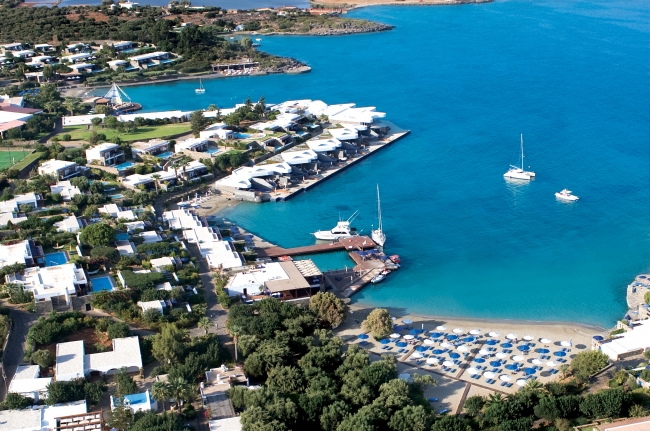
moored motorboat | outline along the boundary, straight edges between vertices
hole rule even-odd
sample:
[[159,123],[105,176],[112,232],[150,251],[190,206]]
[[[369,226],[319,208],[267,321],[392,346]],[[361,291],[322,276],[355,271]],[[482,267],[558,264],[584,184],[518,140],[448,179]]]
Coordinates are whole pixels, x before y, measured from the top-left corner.
[[371,278],[371,283],[377,283],[383,281],[390,272],[391,271],[385,270]]
[[333,241],[338,240],[342,238],[350,238],[355,237],[359,235],[355,227],[350,227],[350,224],[354,218],[358,215],[358,211],[354,211],[356,212],[348,219],[344,221],[339,221],[336,226],[332,229],[328,231],[318,231],[312,234],[319,240],[324,240]]
[[389,259],[393,262],[397,264],[400,264],[401,262],[399,255],[395,255],[397,254],[389,256]]
[[573,195],[571,191],[567,189],[564,189],[560,192],[555,193],[556,198],[557,198],[564,201],[571,202],[579,200],[578,196]]

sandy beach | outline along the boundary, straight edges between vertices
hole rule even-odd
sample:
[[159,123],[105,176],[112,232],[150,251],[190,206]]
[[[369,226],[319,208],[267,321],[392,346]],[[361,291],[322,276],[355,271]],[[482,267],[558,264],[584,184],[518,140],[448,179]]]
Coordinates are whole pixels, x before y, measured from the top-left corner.
[[[425,5],[454,5],[478,3],[487,3],[495,1],[493,0],[406,0],[402,1],[388,0],[357,0],[352,6],[347,9],[351,10],[356,8],[381,5],[408,5],[412,6]],[[328,0],[326,3],[327,6],[340,6],[350,4],[343,0]]]

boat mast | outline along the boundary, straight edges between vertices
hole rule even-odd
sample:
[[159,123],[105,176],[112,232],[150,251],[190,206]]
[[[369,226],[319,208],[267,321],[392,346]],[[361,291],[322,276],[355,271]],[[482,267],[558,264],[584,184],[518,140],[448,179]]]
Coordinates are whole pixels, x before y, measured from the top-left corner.
[[521,166],[522,172],[524,169],[524,148],[523,139],[523,135],[522,133],[520,138],[521,140]]
[[378,184],[377,185],[377,189],[378,209],[378,229],[381,233],[382,229],[382,219],[380,201],[380,196]]

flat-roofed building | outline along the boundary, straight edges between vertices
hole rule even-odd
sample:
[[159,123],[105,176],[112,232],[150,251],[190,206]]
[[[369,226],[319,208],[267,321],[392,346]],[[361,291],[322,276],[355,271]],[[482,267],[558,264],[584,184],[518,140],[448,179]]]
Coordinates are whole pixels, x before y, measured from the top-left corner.
[[156,156],[160,155],[160,154],[169,152],[170,148],[170,142],[166,140],[157,139],[153,139],[146,142],[139,141],[132,144],[132,152],[133,156],[141,158],[145,155]]
[[[202,163],[198,161],[194,160],[187,165],[182,168],[178,169],[178,175],[179,175],[187,180],[194,180],[205,176],[210,174],[206,166]],[[167,167],[167,172],[175,172],[171,165]]]
[[150,53],[144,54],[129,57],[128,59],[131,65],[140,69],[146,69],[174,61],[172,57],[169,52],[158,51]]
[[52,377],[44,378],[40,378],[40,366],[36,365],[22,365],[17,367],[16,371],[8,389],[8,393],[17,393],[29,398],[32,398],[36,404],[36,402],[45,400],[47,397],[47,385],[52,382]]
[[117,374],[123,367],[128,372],[138,372],[142,367],[139,340],[137,336],[122,338],[112,340],[113,351],[85,355],[83,341],[76,341],[56,344],[56,381],[69,381],[78,378],[83,378],[92,373],[108,375]]
[[71,54],[90,51],[91,49],[90,45],[85,43],[77,42],[78,43],[73,43],[66,46],[65,51]]
[[207,223],[204,218],[198,216],[185,209],[178,209],[164,212],[162,216],[163,219],[168,225],[171,230],[177,230],[192,229],[207,226]]
[[54,224],[59,232],[75,233],[84,227],[80,219],[77,218],[74,213],[72,213],[61,221],[54,223]]
[[149,174],[133,174],[126,177],[121,180],[122,184],[127,187],[134,189],[136,189],[142,186],[146,189],[151,190],[155,189],[157,181],[159,189],[166,190],[168,182],[171,186],[176,183],[176,174],[172,171],[159,171]]
[[66,63],[69,65],[80,63],[84,63],[89,59],[93,58],[93,53],[81,52],[83,53],[79,53],[61,57],[61,62]]
[[116,204],[106,204],[102,207],[98,208],[99,213],[104,213],[109,215],[113,218],[118,219],[132,220],[136,220],[137,218],[132,210],[124,210]]
[[175,153],[179,153],[186,150],[191,151],[199,152],[203,152],[207,151],[209,143],[208,139],[202,138],[190,138],[190,139],[179,141],[175,144],[174,149]]
[[24,274],[15,273],[6,275],[6,282],[21,284],[26,291],[31,291],[36,302],[52,301],[54,305],[70,305],[71,297],[76,296],[77,291],[85,290],[88,285],[87,277],[83,269],[77,268],[75,264],[68,263],[54,266],[25,268]]
[[5,431],[42,431],[42,411],[40,410],[24,409],[26,410],[6,410],[0,411],[0,430]]
[[1,45],[3,53],[7,52],[8,51],[15,52],[24,50],[22,43],[21,43],[15,42],[17,43],[13,43]]
[[152,301],[139,301],[137,304],[142,310],[143,313],[149,310],[154,310],[158,312],[160,315],[164,314],[165,304],[165,302],[161,300],[154,300]]
[[61,180],[63,180],[78,176],[84,173],[88,168],[78,166],[75,162],[51,159],[43,163],[38,169],[38,173],[41,175],[47,174],[52,175]]
[[125,154],[123,148],[114,143],[102,143],[86,150],[86,159],[89,164],[96,162],[104,166],[112,166],[121,163],[125,161]]
[[134,243],[127,240],[119,240],[121,241],[116,241],[116,248],[121,256],[127,256],[136,254],[136,247]]
[[34,46],[34,50],[44,52],[48,52],[55,51],[55,49],[52,45],[48,44],[35,44]]
[[25,240],[10,244],[6,244],[0,245],[0,268],[10,265],[17,264],[23,264],[27,267],[34,267],[40,264],[44,257],[43,250],[41,246],[35,244],[33,240]]
[[617,335],[611,339],[598,342],[593,345],[593,349],[598,349],[609,356],[611,360],[616,361],[632,356],[641,354],[645,351],[650,349],[650,320],[643,320],[630,322],[630,330]]
[[60,194],[64,201],[70,201],[76,195],[81,194],[80,188],[73,186],[69,180],[65,181],[60,181],[55,184],[50,186],[52,194]]
[[108,45],[112,47],[115,51],[120,52],[125,52],[133,50],[133,42],[129,41],[118,41],[114,42],[109,42]]
[[318,292],[322,283],[322,274],[311,260],[303,261],[275,262],[265,264],[246,272],[236,274],[231,278],[226,287],[230,296],[242,295],[246,300],[260,300],[270,296],[283,300],[291,300],[309,297]]
[[131,410],[132,413],[152,411],[157,411],[157,403],[151,396],[149,390],[147,390],[143,393],[124,395],[121,399],[110,396],[111,406],[111,411],[120,404]]

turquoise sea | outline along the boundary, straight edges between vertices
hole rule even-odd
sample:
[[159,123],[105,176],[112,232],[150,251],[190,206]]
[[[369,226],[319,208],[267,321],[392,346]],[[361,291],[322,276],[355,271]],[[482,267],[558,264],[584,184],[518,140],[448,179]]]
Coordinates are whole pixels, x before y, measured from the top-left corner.
[[[650,153],[649,4],[646,0],[616,1],[534,1],[512,0],[486,4],[443,7],[373,7],[353,11],[350,16],[391,23],[397,27],[391,32],[339,37],[263,37],[262,48],[269,52],[297,57],[313,67],[311,74],[239,78],[205,81],[206,95],[194,95],[195,82],[127,88],[129,95],[149,110],[202,108],[213,102],[226,108],[248,97],[265,96],[268,102],[302,98],[321,99],[329,103],[356,102],[388,113],[387,119],[412,131],[411,135],[309,192],[285,203],[260,205],[240,204],[224,215],[282,247],[311,244],[310,232],[333,227],[338,217],[361,211],[354,224],[368,234],[376,218],[375,183],[381,186],[387,252],[401,255],[403,268],[376,287],[368,287],[353,300],[365,304],[401,307],[410,312],[445,316],[566,321],[575,321],[609,327],[625,312],[625,287],[637,273],[650,269]],[[527,165],[537,172],[537,180],[525,185],[508,184],[501,175],[517,160],[521,132],[526,142]],[[581,198],[576,204],[559,203],[553,193],[567,187]],[[352,264],[343,255],[316,258],[325,268]]]

